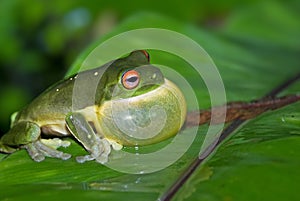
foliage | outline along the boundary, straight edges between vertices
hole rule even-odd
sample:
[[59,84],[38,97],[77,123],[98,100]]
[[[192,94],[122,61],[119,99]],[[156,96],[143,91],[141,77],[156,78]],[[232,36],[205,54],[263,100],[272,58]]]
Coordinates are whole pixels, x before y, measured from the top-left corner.
[[[134,14],[101,38],[100,41],[124,31],[136,28],[149,27],[169,28],[189,36],[203,46],[213,59],[218,67],[226,88],[228,100],[242,100],[249,101],[261,97],[286,80],[299,73],[299,65],[300,41],[298,37],[300,33],[299,10],[300,4],[295,1],[288,4],[273,1],[254,4],[243,8],[229,14],[228,8],[222,9],[216,5],[215,12],[222,10],[227,16],[225,20],[209,21],[210,25],[200,29],[195,23],[175,20],[156,13],[148,12]],[[300,127],[289,122],[283,122],[282,117],[298,111],[300,104],[296,103],[279,110],[266,113],[255,119],[244,123],[239,130],[232,134],[196,171],[175,195],[174,200],[300,200],[297,188],[300,178],[299,166],[300,162],[299,138],[300,132]],[[85,199],[92,200],[154,200],[165,193],[168,189],[182,174],[197,155],[207,126],[203,126],[199,130],[197,137],[190,149],[180,160],[166,169],[152,174],[138,175],[128,175],[114,171],[104,166],[91,162],[83,164],[77,164],[74,159],[63,161],[48,159],[41,163],[35,163],[31,161],[24,150],[18,152],[8,156],[0,154],[0,183],[1,189],[0,198],[10,200],[32,200],[33,197],[48,200],[58,199],[79,200]],[[48,40],[45,51],[49,51],[53,48],[61,52],[66,49],[60,45],[69,42],[71,46],[76,39],[73,31],[68,33],[72,38],[68,38],[59,21],[53,20],[50,16],[51,28],[40,29],[42,32],[47,30],[55,35],[61,32],[62,36],[53,36],[53,40]],[[154,52],[153,62],[158,63],[170,62],[169,66],[180,66],[180,64]],[[38,27],[40,16],[51,13],[39,11],[28,19],[23,19],[27,23],[32,22]],[[71,149],[66,150],[74,155],[85,152],[77,143],[72,143]],[[17,66],[24,60],[14,61],[13,56],[6,56],[6,66]],[[300,83],[296,83],[281,94],[299,93]],[[8,55],[27,50],[26,46],[20,47],[16,43],[14,49],[4,51]],[[24,54],[24,59],[28,59],[43,58],[29,52],[37,50],[29,48]],[[59,6],[53,10],[62,14],[71,6],[56,2]],[[41,62],[40,65],[34,62],[33,72],[42,65],[54,66],[57,59],[49,60],[54,63]],[[203,101],[205,106],[209,106],[209,98],[203,93],[197,92],[198,98]],[[194,11],[191,16],[186,13],[180,15],[181,19],[195,19],[196,15]],[[15,20],[15,16],[9,17],[11,12],[7,9],[5,13],[7,20]],[[6,8],[16,8],[12,5],[17,1],[6,2]],[[197,9],[187,5],[182,6],[182,10]],[[80,28],[84,35],[88,25]],[[178,13],[174,11],[170,16],[176,17]],[[202,23],[210,18],[202,17]],[[213,21],[219,26],[210,26]],[[37,35],[32,36],[34,40],[38,40]],[[134,12],[129,7],[127,13]],[[119,15],[125,15],[125,9]],[[63,58],[70,58],[73,53]],[[71,8],[77,8],[77,4]],[[24,29],[29,26],[24,25]]]

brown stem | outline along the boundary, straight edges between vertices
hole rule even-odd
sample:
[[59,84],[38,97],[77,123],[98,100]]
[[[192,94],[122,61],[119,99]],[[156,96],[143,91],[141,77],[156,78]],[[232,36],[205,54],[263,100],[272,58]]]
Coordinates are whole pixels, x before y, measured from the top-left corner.
[[[249,102],[231,102],[223,106],[218,106],[211,109],[200,111],[193,111],[188,113],[185,124],[185,127],[191,127],[200,125],[211,122],[211,123],[216,124],[226,122],[228,122],[239,119],[244,120],[251,119],[269,110],[273,110],[278,109],[289,104],[296,102],[300,100],[300,95],[290,95],[277,98],[266,98],[261,100]],[[214,110],[214,115],[212,118],[212,110]],[[226,115],[225,122],[224,120],[224,115]],[[223,108],[226,107],[226,110]],[[223,112],[226,111],[226,114]]]

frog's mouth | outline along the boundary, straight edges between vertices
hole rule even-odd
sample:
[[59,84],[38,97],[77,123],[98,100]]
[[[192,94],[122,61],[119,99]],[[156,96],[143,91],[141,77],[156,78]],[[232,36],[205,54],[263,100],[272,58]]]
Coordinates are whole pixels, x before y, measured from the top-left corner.
[[165,79],[163,84],[156,88],[146,93],[125,99],[112,100],[104,102],[100,108],[98,118],[102,134],[106,137],[123,145],[143,145],[155,143],[174,136],[180,129],[185,121],[186,113],[186,104],[184,96],[178,87],[172,82],[167,79]]
[[[144,100],[150,100],[154,101],[154,97],[162,96],[166,96],[166,93],[169,92],[173,93],[175,95],[182,95],[182,93],[178,87],[172,82],[169,80],[165,78],[163,83],[160,85],[152,85],[152,89],[147,91],[146,93],[141,94],[124,99],[115,101],[118,102],[124,102],[122,101],[129,102],[127,101],[134,102],[138,102]],[[145,87],[147,87],[146,85]]]

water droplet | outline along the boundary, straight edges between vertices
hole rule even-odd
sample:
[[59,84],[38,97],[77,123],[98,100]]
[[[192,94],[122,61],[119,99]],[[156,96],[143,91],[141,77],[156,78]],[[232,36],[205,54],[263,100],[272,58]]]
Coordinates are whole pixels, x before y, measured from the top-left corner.
[[135,181],[136,184],[141,182],[141,178],[140,177],[136,179],[138,180]]

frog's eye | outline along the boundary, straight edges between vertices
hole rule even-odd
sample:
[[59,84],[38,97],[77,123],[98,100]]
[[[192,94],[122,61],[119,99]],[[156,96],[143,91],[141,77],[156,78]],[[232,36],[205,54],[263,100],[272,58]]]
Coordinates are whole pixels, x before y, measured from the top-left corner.
[[127,89],[133,89],[138,86],[140,80],[140,76],[138,72],[134,70],[130,70],[126,72],[122,75],[122,85]]

